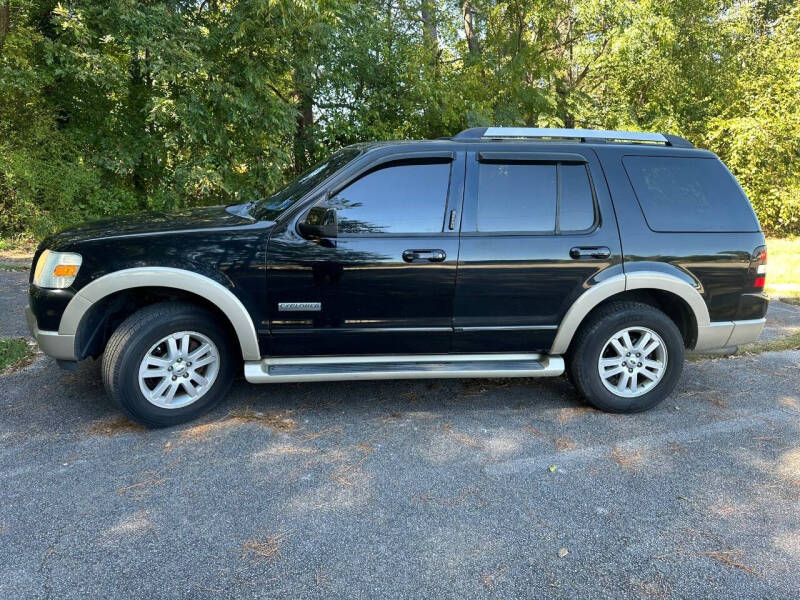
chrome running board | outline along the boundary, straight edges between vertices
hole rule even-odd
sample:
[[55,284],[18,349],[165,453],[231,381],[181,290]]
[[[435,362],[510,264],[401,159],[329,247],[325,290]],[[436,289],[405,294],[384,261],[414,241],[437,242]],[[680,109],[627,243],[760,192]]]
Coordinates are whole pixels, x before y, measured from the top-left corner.
[[265,358],[260,361],[245,361],[244,371],[246,380],[252,383],[269,383],[427,378],[472,378],[547,377],[560,375],[565,371],[563,357],[524,353],[508,353],[504,354],[468,354],[352,356],[296,357]]

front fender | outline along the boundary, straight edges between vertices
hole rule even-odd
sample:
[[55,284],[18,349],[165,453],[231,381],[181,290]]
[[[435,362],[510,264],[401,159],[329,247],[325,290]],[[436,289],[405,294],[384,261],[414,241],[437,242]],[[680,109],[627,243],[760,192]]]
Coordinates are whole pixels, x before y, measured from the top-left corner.
[[80,289],[68,304],[62,317],[58,331],[59,335],[77,335],[78,328],[85,314],[95,303],[111,294],[132,288],[149,287],[171,288],[193,293],[213,303],[226,315],[238,339],[244,360],[260,360],[260,354],[257,335],[251,316],[243,304],[230,290],[211,278],[186,270],[169,267],[138,267],[113,272],[96,279]]

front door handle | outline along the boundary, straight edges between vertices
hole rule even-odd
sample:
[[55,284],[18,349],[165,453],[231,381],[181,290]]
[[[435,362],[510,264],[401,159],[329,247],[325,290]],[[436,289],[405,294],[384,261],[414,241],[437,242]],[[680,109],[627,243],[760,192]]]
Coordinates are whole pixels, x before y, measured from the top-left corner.
[[408,263],[421,262],[444,262],[446,258],[446,254],[444,250],[438,249],[411,249],[403,251],[402,256],[403,260]]
[[571,259],[589,258],[604,259],[611,257],[611,250],[607,247],[572,247],[569,252]]

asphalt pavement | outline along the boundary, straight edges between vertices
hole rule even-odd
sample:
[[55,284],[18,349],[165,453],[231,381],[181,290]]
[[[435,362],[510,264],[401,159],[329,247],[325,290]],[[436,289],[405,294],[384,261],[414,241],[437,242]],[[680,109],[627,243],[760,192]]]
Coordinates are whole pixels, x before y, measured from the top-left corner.
[[[660,598],[798,598],[800,583],[800,350],[688,363],[676,393],[654,410],[634,416],[610,416],[583,406],[566,379],[387,381],[252,386],[238,381],[225,404],[195,424],[149,432],[123,419],[103,394],[98,364],[88,360],[74,374],[60,370],[44,355],[24,369],[0,377],[0,598]],[[23,318],[9,314],[25,303],[6,287],[20,274],[0,274],[0,335],[8,335]],[[790,332],[799,308],[774,323]]]

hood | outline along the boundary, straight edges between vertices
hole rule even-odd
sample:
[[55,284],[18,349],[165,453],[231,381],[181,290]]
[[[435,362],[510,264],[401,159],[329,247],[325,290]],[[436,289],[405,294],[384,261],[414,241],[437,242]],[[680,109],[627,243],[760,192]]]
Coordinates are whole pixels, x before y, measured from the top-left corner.
[[230,207],[220,206],[194,208],[171,212],[150,212],[120,217],[92,221],[66,229],[50,237],[41,245],[56,249],[77,243],[118,238],[199,232],[224,229],[247,228],[254,226],[263,227],[269,224],[255,221],[239,204]]

